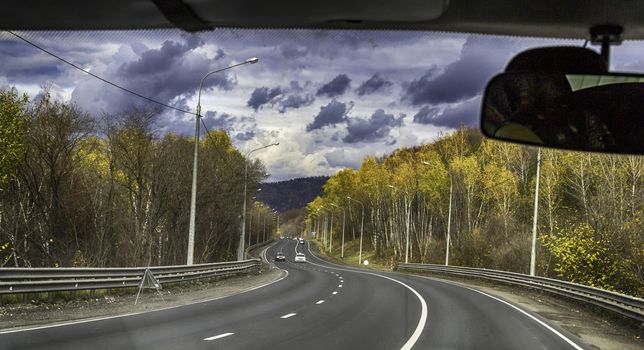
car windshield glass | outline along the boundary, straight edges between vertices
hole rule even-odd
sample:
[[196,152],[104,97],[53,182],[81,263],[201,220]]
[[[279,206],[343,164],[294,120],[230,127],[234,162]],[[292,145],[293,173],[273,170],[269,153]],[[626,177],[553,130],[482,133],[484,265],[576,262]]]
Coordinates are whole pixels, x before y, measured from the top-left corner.
[[[0,307],[0,348],[90,348],[114,341],[115,348],[211,347],[247,349],[302,347],[385,349],[458,348],[597,348],[608,337],[617,348],[641,348],[637,326],[644,320],[644,208],[644,160],[641,156],[582,153],[516,145],[484,138],[478,128],[484,87],[519,52],[536,46],[584,45],[584,41],[415,31],[228,29],[188,33],[173,29],[137,31],[5,31],[0,34]],[[610,48],[612,69],[644,73],[644,43],[628,41]],[[64,322],[64,326],[4,334],[1,329]],[[604,320],[603,312],[627,321]]]

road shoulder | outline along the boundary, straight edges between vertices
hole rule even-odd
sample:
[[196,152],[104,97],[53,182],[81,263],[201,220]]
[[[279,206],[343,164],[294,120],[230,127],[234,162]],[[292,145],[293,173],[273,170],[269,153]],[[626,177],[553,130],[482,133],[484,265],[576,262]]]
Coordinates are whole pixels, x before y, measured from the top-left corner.
[[138,303],[134,305],[136,295],[108,296],[103,296],[51,303],[39,303],[34,300],[28,303],[0,305],[0,332],[24,327],[48,325],[73,321],[86,320],[153,311],[227,297],[266,285],[285,277],[285,271],[265,265],[259,272],[206,282],[197,282],[168,289],[162,289],[160,294],[152,291],[146,291],[141,294]]

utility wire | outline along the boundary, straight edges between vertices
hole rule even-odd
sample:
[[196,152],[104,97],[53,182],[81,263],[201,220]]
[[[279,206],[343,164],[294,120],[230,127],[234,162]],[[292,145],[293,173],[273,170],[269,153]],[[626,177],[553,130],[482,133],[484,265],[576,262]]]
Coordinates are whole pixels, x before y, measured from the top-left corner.
[[17,38],[39,50],[81,71],[84,73],[89,75],[106,83],[124,91],[151,102],[176,111],[192,115],[196,115],[196,113],[178,108],[161,102],[145,96],[121,86],[90,72],[75,64],[47,50],[40,46],[17,34],[12,31],[5,31]]
[[210,135],[210,131],[209,129],[203,120],[203,118],[200,119],[202,124],[203,125],[206,132],[206,136],[207,134],[210,138],[211,137]]

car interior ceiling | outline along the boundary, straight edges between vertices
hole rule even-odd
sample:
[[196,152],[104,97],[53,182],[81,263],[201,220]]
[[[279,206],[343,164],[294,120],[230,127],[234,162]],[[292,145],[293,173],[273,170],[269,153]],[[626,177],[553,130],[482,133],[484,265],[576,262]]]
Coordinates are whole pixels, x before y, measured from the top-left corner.
[[298,0],[278,0],[267,2],[252,0],[227,1],[223,0],[99,0],[79,2],[26,1],[6,3],[0,15],[0,30],[108,30],[178,28],[188,31],[211,30],[215,28],[279,28],[420,30],[562,38],[587,38],[590,27],[600,24],[613,23],[624,27],[624,40],[644,39],[644,2],[638,1],[615,2],[611,0],[577,1],[543,0],[539,1],[519,0],[495,0],[479,1],[457,0],[404,0],[393,3],[368,0],[351,1],[335,0],[304,3]]

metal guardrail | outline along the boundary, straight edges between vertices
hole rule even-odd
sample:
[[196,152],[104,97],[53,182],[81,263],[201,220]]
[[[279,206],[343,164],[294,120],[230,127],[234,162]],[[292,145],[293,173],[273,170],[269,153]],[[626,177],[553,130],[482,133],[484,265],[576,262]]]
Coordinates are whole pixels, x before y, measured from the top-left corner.
[[406,272],[438,273],[480,278],[537,289],[574,299],[585,303],[589,303],[617,313],[640,322],[644,322],[644,299],[575,283],[545,277],[533,276],[518,273],[487,269],[429,264],[407,264],[401,263],[397,265],[396,270]]
[[260,259],[250,259],[237,262],[225,262],[205,264],[190,265],[142,267],[126,268],[0,268],[0,295],[10,294],[50,292],[138,287],[146,269],[150,270],[160,284],[188,281],[197,279],[217,277],[249,272],[258,269],[261,265]]
[[274,242],[276,240],[272,239],[269,239],[269,240],[257,243],[246,248],[245,251],[245,256],[248,260],[248,258],[252,258],[252,256],[250,253],[251,251],[256,249],[270,244]]

